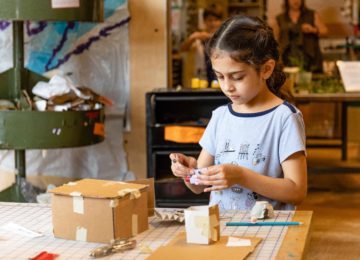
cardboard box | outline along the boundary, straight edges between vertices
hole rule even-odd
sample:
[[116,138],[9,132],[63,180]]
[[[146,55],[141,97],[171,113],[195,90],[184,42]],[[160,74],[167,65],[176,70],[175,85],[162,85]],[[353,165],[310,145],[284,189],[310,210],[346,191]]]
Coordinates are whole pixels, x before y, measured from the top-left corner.
[[88,179],[84,179],[76,182],[70,182],[52,190],[52,209],[53,231],[55,237],[67,239],[91,242],[110,243],[113,239],[129,238],[148,229],[147,185],[129,183],[104,180]]
[[147,185],[148,187],[147,195],[148,201],[148,217],[154,216],[155,210],[155,191],[154,182],[154,178],[148,178],[144,179],[141,179],[129,181],[126,182],[131,183],[133,183]]
[[220,239],[220,226],[219,209],[217,204],[212,206],[195,206],[185,209],[185,219],[186,239],[187,243],[202,244],[210,244],[215,242]]

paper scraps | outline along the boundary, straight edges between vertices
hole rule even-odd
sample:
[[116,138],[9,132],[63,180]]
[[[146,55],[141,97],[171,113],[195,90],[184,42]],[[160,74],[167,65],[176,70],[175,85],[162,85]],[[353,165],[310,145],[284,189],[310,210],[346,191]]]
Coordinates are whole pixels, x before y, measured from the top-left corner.
[[232,236],[228,237],[228,241],[226,245],[228,247],[234,247],[247,246],[251,246],[251,240],[247,239],[243,239],[238,237],[230,237]]
[[0,227],[0,229],[10,232],[13,232],[20,235],[32,238],[39,237],[43,236],[43,234],[33,231],[22,226],[12,222],[9,222]]
[[181,209],[177,209],[155,208],[155,216],[162,220],[163,221],[176,221],[182,223],[184,223],[185,218],[184,215],[184,211]]

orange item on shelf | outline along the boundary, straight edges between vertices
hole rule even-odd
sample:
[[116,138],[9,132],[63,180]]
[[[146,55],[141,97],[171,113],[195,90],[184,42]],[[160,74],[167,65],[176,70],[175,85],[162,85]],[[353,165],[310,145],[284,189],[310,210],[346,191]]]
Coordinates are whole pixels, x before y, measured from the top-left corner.
[[204,132],[205,128],[201,127],[180,126],[166,126],[165,128],[164,135],[164,139],[168,141],[171,141],[181,143],[198,143]]

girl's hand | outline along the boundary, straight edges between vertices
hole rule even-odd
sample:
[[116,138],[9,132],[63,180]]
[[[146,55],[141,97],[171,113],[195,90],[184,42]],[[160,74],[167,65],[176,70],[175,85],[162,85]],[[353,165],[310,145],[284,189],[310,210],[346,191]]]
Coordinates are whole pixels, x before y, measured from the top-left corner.
[[196,40],[197,39],[203,41],[204,41],[208,40],[211,36],[212,35],[207,32],[199,31],[198,32],[194,32],[194,33],[190,35],[190,40],[191,38],[192,42]]
[[220,165],[216,165],[201,169],[201,174],[197,176],[200,185],[210,186],[212,187],[205,188],[203,192],[208,192],[218,190],[226,189],[240,182],[241,174],[241,167],[236,165],[230,164],[224,164]]
[[171,155],[170,153],[171,165],[171,169],[174,175],[181,178],[184,178],[188,176],[193,174],[193,170],[197,167],[197,161],[194,157],[190,157],[183,154],[177,153],[172,153]]
[[311,33],[315,34],[319,32],[318,31],[317,27],[310,25],[312,24],[305,23],[303,24],[302,25],[302,31],[305,33]]

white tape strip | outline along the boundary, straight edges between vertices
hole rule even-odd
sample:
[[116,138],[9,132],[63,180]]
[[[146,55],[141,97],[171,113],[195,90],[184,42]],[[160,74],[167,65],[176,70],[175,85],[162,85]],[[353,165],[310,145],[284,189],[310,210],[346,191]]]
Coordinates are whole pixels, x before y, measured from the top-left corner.
[[52,8],[75,8],[80,7],[80,0],[52,0],[51,2]]
[[82,197],[80,192],[73,192],[69,194],[72,196],[73,196],[73,212],[76,213],[80,214],[84,214],[84,201],[83,197]]
[[110,202],[109,206],[112,208],[114,208],[118,206],[118,200],[110,200]]
[[76,229],[76,240],[81,241],[82,241],[86,242],[87,240],[87,229],[83,227],[79,227],[79,225]]
[[133,214],[132,217],[132,236],[136,236],[138,233],[138,216],[137,214]]

